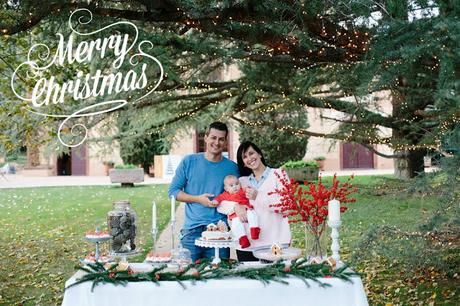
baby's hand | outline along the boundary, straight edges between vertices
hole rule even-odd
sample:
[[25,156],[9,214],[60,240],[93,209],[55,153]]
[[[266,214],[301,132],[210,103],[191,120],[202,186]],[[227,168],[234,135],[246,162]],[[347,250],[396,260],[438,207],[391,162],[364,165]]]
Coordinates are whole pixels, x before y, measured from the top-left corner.
[[219,204],[220,203],[215,200],[213,200],[212,203],[213,206],[218,206]]

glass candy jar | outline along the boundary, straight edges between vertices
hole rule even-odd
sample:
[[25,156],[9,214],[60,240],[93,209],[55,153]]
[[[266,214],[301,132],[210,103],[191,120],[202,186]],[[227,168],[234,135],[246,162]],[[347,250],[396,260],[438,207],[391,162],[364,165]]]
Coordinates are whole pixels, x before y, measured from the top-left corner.
[[125,200],[113,201],[113,210],[108,212],[107,221],[109,233],[112,238],[111,250],[115,253],[128,253],[136,251],[135,239],[137,229],[136,224],[137,215],[131,207],[130,201]]

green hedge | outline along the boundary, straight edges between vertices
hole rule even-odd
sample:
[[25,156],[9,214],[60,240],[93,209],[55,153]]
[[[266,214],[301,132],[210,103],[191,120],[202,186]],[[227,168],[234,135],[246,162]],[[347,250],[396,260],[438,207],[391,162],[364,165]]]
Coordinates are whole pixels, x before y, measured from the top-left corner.
[[138,166],[131,164],[128,164],[124,165],[117,165],[113,168],[118,169],[135,169],[139,168]]
[[318,168],[318,163],[315,161],[306,161],[301,160],[297,161],[289,161],[285,163],[282,167],[287,169],[302,168],[307,167],[311,167]]

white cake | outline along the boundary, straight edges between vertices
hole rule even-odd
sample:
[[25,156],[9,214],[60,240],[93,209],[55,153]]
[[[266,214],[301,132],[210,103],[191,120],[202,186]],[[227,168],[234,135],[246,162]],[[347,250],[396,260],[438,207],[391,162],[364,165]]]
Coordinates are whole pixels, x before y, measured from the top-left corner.
[[202,235],[201,235],[204,240],[230,240],[232,239],[232,235],[227,226],[224,221],[219,221],[217,225],[216,225],[212,223],[207,226],[207,230],[202,232]]
[[232,236],[230,232],[214,231],[204,231],[202,234],[202,238],[206,240],[231,240],[232,238]]
[[89,239],[100,239],[102,238],[107,239],[111,238],[110,233],[109,235],[108,231],[102,231],[98,232],[94,231],[88,231],[87,233],[86,231],[85,237]]
[[151,262],[155,262],[160,263],[164,262],[165,263],[171,261],[171,252],[156,253],[150,252],[149,252],[146,258],[146,261]]
[[[102,263],[106,263],[112,261],[112,257],[109,255],[105,253],[101,253],[103,254],[100,254],[98,261]],[[96,261],[94,252],[92,252],[88,254],[83,261],[85,263],[95,263]]]

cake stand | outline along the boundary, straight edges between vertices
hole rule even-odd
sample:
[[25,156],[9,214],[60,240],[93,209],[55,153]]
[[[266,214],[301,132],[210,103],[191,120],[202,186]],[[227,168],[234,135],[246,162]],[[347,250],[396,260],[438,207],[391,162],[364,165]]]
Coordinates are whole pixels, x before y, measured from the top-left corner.
[[95,257],[96,263],[99,259],[99,252],[100,254],[99,248],[99,244],[103,242],[105,242],[111,239],[111,236],[92,237],[86,237],[85,235],[85,240],[91,243],[94,243],[95,245]]
[[300,257],[301,253],[301,250],[297,248],[291,247],[286,248],[282,249],[282,254],[278,255],[273,254],[270,249],[264,249],[258,250],[253,252],[254,257],[258,258],[258,259],[267,261],[272,262],[280,260],[287,261],[294,260]]
[[195,245],[200,247],[209,248],[214,248],[215,250],[215,256],[212,262],[212,264],[218,264],[222,261],[221,260],[219,256],[219,249],[222,248],[227,248],[234,247],[236,243],[232,240],[205,240],[201,238],[199,238],[195,240]]
[[128,262],[127,259],[128,257],[132,257],[138,255],[139,253],[139,249],[135,249],[127,252],[110,252],[110,255],[113,257],[120,258],[120,262]]

